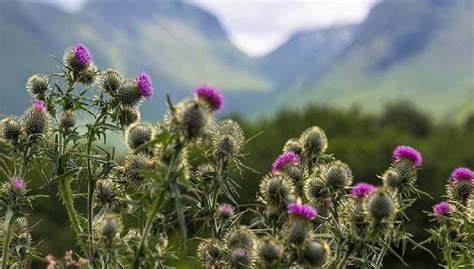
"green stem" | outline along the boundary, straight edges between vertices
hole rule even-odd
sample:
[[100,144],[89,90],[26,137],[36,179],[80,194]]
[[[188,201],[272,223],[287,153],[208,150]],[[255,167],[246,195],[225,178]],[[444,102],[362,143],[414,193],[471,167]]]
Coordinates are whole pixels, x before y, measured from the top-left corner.
[[14,218],[13,211],[9,207],[5,215],[4,230],[3,242],[2,263],[2,269],[7,269],[8,267],[8,262],[9,248],[12,236],[13,230],[13,224],[15,220]]
[[384,256],[385,256],[387,249],[388,248],[384,245],[381,250],[378,257],[377,256],[376,265],[375,269],[376,268],[381,268]]
[[346,267],[347,260],[348,260],[350,255],[348,254],[350,253],[345,253],[342,260],[339,262],[336,268],[338,269],[342,269]]

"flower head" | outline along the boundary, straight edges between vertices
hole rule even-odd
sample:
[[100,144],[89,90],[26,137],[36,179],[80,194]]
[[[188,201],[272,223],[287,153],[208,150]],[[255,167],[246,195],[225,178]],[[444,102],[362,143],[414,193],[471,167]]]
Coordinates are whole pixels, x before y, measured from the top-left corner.
[[288,211],[291,215],[303,218],[304,219],[312,219],[316,217],[317,215],[317,210],[312,207],[306,204],[302,204],[299,202],[293,202],[295,203],[290,203],[288,206]]
[[460,180],[467,180],[474,181],[474,171],[473,171],[468,168],[464,167],[461,167],[454,169],[453,172],[452,171],[451,176],[452,181],[456,182]]
[[224,100],[223,96],[218,90],[211,86],[202,84],[198,86],[195,90],[195,97],[198,99],[202,99],[208,104],[211,109],[211,110],[216,111],[222,108]]
[[408,159],[416,168],[421,167],[422,163],[422,157],[421,153],[412,147],[404,145],[400,145],[395,148],[393,152],[393,159],[397,161],[399,161],[403,159]]
[[88,48],[83,44],[78,44],[74,46],[73,50],[75,58],[78,63],[82,65],[89,65],[91,62],[91,56]]
[[376,190],[376,188],[374,185],[362,182],[358,183],[353,187],[351,192],[353,196],[357,197],[358,198],[366,197]]
[[296,165],[300,163],[300,159],[299,155],[294,152],[285,152],[280,155],[277,158],[272,165],[272,171],[275,172],[282,171],[280,170],[286,166],[286,165],[291,164]]
[[20,191],[24,190],[26,186],[26,182],[20,177],[14,177],[11,182],[12,183],[12,187],[16,190]]
[[235,208],[230,204],[226,203],[223,203],[218,206],[218,212],[221,217],[225,218],[229,218],[233,216],[235,212]]
[[41,100],[36,100],[38,101],[33,101],[33,107],[36,111],[43,112],[45,111],[46,107],[46,106],[45,102]]
[[452,211],[452,207],[451,206],[448,202],[444,201],[433,206],[433,212],[438,215],[445,215],[451,212]]
[[138,74],[136,80],[137,85],[140,92],[144,97],[148,98],[152,96],[153,94],[153,88],[152,84],[151,79],[148,73],[144,72]]

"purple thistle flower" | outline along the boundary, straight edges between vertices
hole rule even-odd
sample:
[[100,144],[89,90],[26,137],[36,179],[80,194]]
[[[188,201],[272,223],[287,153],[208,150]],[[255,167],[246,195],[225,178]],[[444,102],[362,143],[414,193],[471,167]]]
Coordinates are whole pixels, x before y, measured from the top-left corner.
[[45,102],[41,100],[36,100],[38,101],[33,101],[33,108],[38,111],[40,112],[44,112],[46,108],[46,106]]
[[272,166],[272,171],[275,172],[281,171],[282,168],[287,165],[290,164],[296,165],[300,163],[300,158],[298,154],[294,152],[291,151],[280,154],[277,158],[273,163]]
[[293,202],[288,205],[288,213],[289,213],[294,216],[303,218],[304,219],[312,219],[316,217],[318,213],[317,210],[310,206],[306,204],[302,204],[299,202]]
[[245,249],[241,248],[237,248],[234,252],[234,255],[238,257],[245,257],[247,255],[247,251]]
[[353,187],[351,192],[354,197],[360,198],[365,197],[369,195],[376,190],[376,187],[374,185],[362,182],[358,183]]
[[151,79],[148,73],[144,72],[138,74],[136,80],[137,85],[140,92],[144,97],[148,98],[152,96],[153,94],[153,88],[152,84]]
[[454,169],[452,173],[451,174],[451,178],[453,182],[456,182],[460,180],[469,180],[474,181],[474,171],[473,171],[468,168],[464,167],[461,167]]
[[448,202],[444,201],[434,205],[433,208],[433,212],[438,215],[445,215],[451,212],[452,211],[452,207],[451,206]]
[[224,100],[223,96],[218,90],[213,87],[208,85],[203,84],[198,86],[195,90],[195,97],[198,99],[204,99],[204,100],[210,107],[213,111],[216,111],[222,108]]
[[78,63],[82,64],[83,65],[89,65],[91,62],[91,56],[88,48],[83,44],[76,44],[73,49],[74,55]]
[[395,148],[393,152],[393,159],[397,161],[399,161],[403,159],[408,159],[416,168],[421,167],[422,163],[422,157],[421,153],[412,147],[404,145],[400,145]]
[[11,182],[12,183],[12,187],[16,190],[20,191],[24,190],[26,186],[26,182],[20,177],[14,177]]
[[218,211],[219,215],[225,218],[229,218],[233,216],[235,210],[233,206],[227,203],[223,203],[218,206]]

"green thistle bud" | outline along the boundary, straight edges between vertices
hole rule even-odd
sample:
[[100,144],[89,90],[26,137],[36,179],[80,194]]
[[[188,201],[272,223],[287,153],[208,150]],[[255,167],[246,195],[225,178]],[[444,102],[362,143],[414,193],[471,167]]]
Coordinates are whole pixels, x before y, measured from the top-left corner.
[[252,252],[247,249],[243,248],[238,248],[234,250],[233,250],[230,256],[230,268],[237,269],[252,268],[254,263],[253,258]]
[[142,95],[139,90],[137,83],[133,81],[126,81],[118,88],[117,99],[122,105],[127,106],[136,106],[142,99]]
[[12,141],[17,141],[21,132],[21,126],[19,122],[12,118],[9,117],[4,119],[1,122],[0,128],[1,132],[1,138]]
[[306,262],[310,265],[316,267],[321,267],[327,262],[330,251],[328,246],[327,243],[326,243],[322,241],[314,240],[312,241],[307,241],[304,247],[303,255]]
[[248,250],[253,250],[256,240],[255,235],[249,229],[244,226],[241,226],[241,227],[234,229],[227,233],[227,234],[225,238],[226,245],[228,249],[233,249],[242,248]]
[[66,110],[61,116],[59,119],[59,126],[62,128],[67,130],[68,129],[73,128],[76,124],[76,116],[73,110]]
[[470,180],[460,180],[456,181],[451,181],[448,185],[447,189],[447,193],[450,199],[456,201],[457,201],[463,204],[466,202],[470,195],[474,193],[474,181]]
[[332,203],[332,199],[329,197],[320,197],[320,198],[309,200],[310,205],[312,205],[317,211],[319,216],[326,218],[329,217],[330,212],[331,214],[331,209],[333,205]]
[[299,155],[301,155],[302,151],[302,147],[300,142],[298,139],[292,138],[286,142],[283,148],[283,152],[294,152]]
[[132,149],[136,149],[143,144],[144,144],[150,141],[154,137],[155,133],[155,131],[150,126],[139,123],[135,123],[135,124],[130,125],[126,132],[125,137],[129,148]]
[[325,132],[320,128],[316,126],[311,127],[304,131],[300,139],[300,144],[302,145],[302,149],[303,155],[309,157],[307,158],[312,158],[313,156],[317,156],[325,152],[328,146],[327,138]]
[[402,188],[403,180],[403,179],[396,169],[390,168],[386,170],[382,176],[383,184],[386,187],[392,190],[397,190],[401,188]]
[[[400,161],[394,162],[389,170],[393,170],[393,172],[387,172],[390,173],[384,176],[391,176],[393,181],[397,180],[394,176],[398,176],[398,184],[395,189],[402,191],[410,190],[413,186],[417,179],[417,172],[416,168],[411,161],[405,159],[401,159]],[[388,184],[387,187],[391,187]],[[385,184],[385,179],[384,182]],[[391,182],[394,183],[396,182]]]
[[120,124],[124,126],[128,126],[140,120],[141,116],[140,112],[138,108],[139,107],[124,107],[119,113],[119,120]]
[[223,255],[223,248],[220,242],[216,240],[207,240],[200,243],[198,247],[198,251],[199,257],[204,264],[210,268],[213,268],[213,266],[217,266],[220,262]]
[[26,88],[31,95],[37,99],[41,99],[40,100],[44,99],[44,95],[45,93],[48,89],[48,77],[44,75],[39,74],[35,74],[28,79],[26,84]]
[[349,186],[352,182],[353,178],[352,171],[348,165],[340,161],[333,161],[333,162],[323,165],[320,170],[320,175],[321,179],[325,182],[328,188],[333,191],[340,191]]
[[367,206],[367,209],[371,217],[372,217],[376,220],[381,220],[387,218],[393,217],[397,210],[397,206],[395,200],[391,196],[386,190],[382,188],[378,188],[369,198]]
[[327,197],[329,194],[328,190],[325,183],[322,179],[315,175],[312,175],[311,177],[307,179],[305,183],[305,187],[304,187],[306,199],[310,202],[317,199]]
[[210,182],[216,179],[217,175],[217,173],[213,166],[210,164],[204,164],[202,165],[201,165],[196,169],[195,176],[196,177],[201,181],[208,182]]
[[99,84],[102,90],[106,92],[113,93],[117,92],[122,85],[124,80],[122,75],[117,71],[112,69],[108,69],[102,74],[100,79]]
[[185,141],[191,141],[198,138],[204,134],[205,128],[208,124],[210,120],[210,115],[208,111],[201,105],[197,102],[193,100],[188,100],[179,103],[176,107],[176,111],[171,120],[172,128],[176,130],[181,134]]
[[120,224],[117,216],[112,214],[107,214],[102,220],[100,225],[99,232],[99,237],[101,242],[104,246],[106,248],[112,248],[115,242],[114,242],[120,230]]
[[261,259],[266,262],[271,262],[279,259],[280,258],[282,253],[281,248],[273,239],[269,238],[264,238],[266,239],[261,240],[258,246],[258,254]]
[[279,207],[284,207],[289,201],[293,199],[295,190],[290,178],[283,174],[276,174],[270,173],[264,177],[260,185],[260,191],[261,199],[266,203],[271,205],[275,205]]
[[308,231],[306,225],[301,221],[296,221],[291,224],[290,225],[287,232],[288,240],[289,243],[297,245],[301,245],[306,239],[308,236]]
[[361,199],[354,201],[354,202],[351,206],[347,207],[347,208],[351,211],[347,212],[347,216],[349,216],[354,231],[360,234],[364,233],[369,224],[368,221],[367,217],[368,217],[365,200],[360,200]]
[[124,165],[124,175],[127,180],[134,185],[139,187],[143,185],[147,181],[147,177],[143,176],[140,171],[152,169],[152,163],[150,159],[146,155],[142,154],[137,154],[135,155],[129,155],[126,159]]
[[40,110],[32,108],[31,108],[25,112],[21,119],[21,125],[24,130],[25,130],[26,134],[31,135],[44,134],[48,131],[49,123],[48,117],[45,111]]
[[91,63],[87,68],[79,73],[78,73],[76,81],[85,85],[88,86],[93,85],[96,80],[98,73],[98,68],[95,64]]
[[114,203],[114,199],[116,194],[116,188],[115,183],[114,183],[110,180],[102,180],[97,182],[96,200],[100,205],[110,204]]
[[241,129],[240,125],[232,120],[225,120],[225,121],[218,123],[213,130],[212,134],[213,154],[218,160],[241,155],[241,150],[245,141],[243,130]]

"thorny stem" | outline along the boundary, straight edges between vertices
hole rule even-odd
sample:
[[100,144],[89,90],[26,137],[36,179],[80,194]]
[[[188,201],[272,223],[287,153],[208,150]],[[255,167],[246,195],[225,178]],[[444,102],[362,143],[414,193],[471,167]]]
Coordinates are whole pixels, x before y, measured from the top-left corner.
[[3,248],[2,257],[2,269],[7,269],[8,267],[8,263],[9,247],[12,236],[13,229],[14,217],[13,212],[11,208],[8,208],[6,213],[5,216],[4,228],[3,245],[2,250]]

